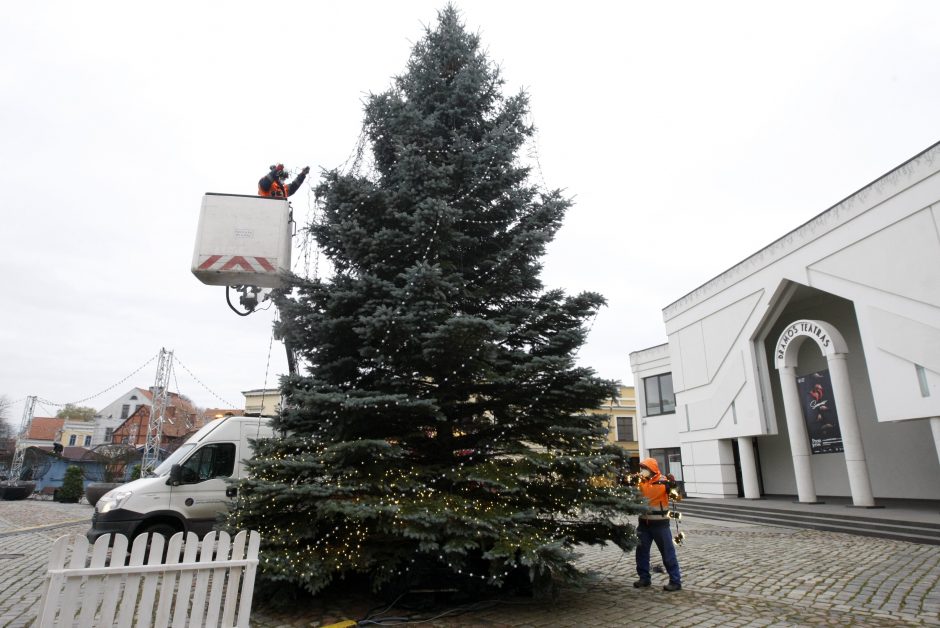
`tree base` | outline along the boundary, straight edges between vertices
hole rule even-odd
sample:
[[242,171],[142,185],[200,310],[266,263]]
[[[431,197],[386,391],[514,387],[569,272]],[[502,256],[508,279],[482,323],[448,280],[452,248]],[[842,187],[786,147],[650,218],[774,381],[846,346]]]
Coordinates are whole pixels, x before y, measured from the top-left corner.
[[81,497],[69,496],[64,496],[57,494],[58,492],[57,490],[53,495],[53,501],[60,503],[78,503]]
[[[479,578],[469,577],[435,563],[422,565],[416,563],[409,573],[385,585],[378,594],[390,603],[398,598],[398,605],[406,604],[410,608],[421,610],[468,603],[499,596],[522,597],[541,599],[554,596],[554,582],[549,574],[532,576],[528,567],[516,567],[503,579],[503,583],[497,586]],[[485,561],[480,560],[476,573],[486,573]]]

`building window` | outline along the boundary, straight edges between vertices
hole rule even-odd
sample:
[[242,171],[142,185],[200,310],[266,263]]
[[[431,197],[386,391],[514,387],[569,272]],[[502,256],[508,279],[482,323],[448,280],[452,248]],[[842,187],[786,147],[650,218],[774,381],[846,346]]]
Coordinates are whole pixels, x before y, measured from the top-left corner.
[[635,441],[633,430],[633,417],[617,417],[617,440],[622,442],[625,441]]
[[68,445],[71,446],[75,446],[76,442],[76,436],[77,435],[74,434],[70,435]]
[[105,428],[104,442],[108,443],[112,442],[113,434],[113,428]]
[[89,447],[91,444],[92,438],[89,434],[84,437],[84,447]]
[[650,416],[675,413],[675,398],[673,390],[672,378],[671,373],[666,373],[643,379],[646,405],[646,416]]
[[127,419],[129,415],[129,411],[130,407],[129,404],[126,404],[122,405],[122,410],[120,419],[123,420]]
[[649,449],[649,456],[655,459],[660,468],[660,472],[664,475],[673,475],[674,479],[680,482],[683,482],[683,475],[681,457],[681,450],[678,448],[669,448],[667,449]]

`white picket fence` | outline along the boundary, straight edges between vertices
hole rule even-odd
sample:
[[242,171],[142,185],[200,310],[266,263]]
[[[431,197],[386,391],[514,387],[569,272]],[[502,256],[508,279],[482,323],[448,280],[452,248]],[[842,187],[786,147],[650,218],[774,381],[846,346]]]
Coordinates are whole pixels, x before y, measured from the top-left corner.
[[[193,533],[177,533],[166,542],[162,535],[141,535],[136,538],[128,555],[128,539],[123,535],[101,536],[92,547],[84,536],[70,535],[57,538],[52,550],[36,627],[121,627],[160,628],[192,626],[248,627],[260,541],[258,532],[239,531],[232,539],[227,532],[209,533],[202,541]],[[150,552],[146,554],[150,537]]]

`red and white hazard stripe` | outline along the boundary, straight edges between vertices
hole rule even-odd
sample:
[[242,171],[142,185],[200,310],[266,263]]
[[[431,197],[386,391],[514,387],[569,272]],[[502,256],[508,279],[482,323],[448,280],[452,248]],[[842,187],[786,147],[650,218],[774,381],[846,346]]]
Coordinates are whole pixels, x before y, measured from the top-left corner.
[[197,270],[210,271],[234,271],[264,273],[272,273],[276,272],[277,259],[264,257],[231,255],[206,255],[200,257],[200,263]]

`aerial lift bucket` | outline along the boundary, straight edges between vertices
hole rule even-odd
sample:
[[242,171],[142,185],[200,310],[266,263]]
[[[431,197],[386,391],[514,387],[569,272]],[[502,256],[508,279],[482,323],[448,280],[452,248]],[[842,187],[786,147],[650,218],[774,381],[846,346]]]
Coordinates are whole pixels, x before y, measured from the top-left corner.
[[282,275],[290,270],[292,225],[290,208],[287,199],[255,196],[206,193],[203,197],[192,264],[192,272],[202,282],[209,285],[234,286],[252,286],[260,288],[277,288],[282,286]]

